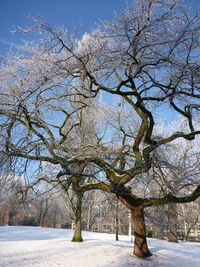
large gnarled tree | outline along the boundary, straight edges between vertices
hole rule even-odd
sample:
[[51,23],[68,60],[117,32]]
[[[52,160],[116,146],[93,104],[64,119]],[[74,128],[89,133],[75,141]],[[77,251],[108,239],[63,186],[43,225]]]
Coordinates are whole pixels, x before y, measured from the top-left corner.
[[[162,146],[179,138],[191,141],[200,133],[200,129],[196,128],[194,123],[198,118],[200,92],[200,64],[199,49],[200,25],[198,16],[192,17],[176,1],[166,0],[161,2],[156,0],[138,0],[135,8],[126,10],[124,16],[115,18],[111,23],[106,23],[89,34],[85,34],[79,42],[74,38],[66,38],[62,29],[55,29],[37,20],[35,25],[30,31],[39,29],[39,33],[43,35],[44,43],[28,52],[26,58],[9,59],[1,69],[1,104],[0,108],[3,138],[1,151],[5,154],[37,161],[44,161],[61,166],[62,170],[58,173],[57,178],[60,183],[62,175],[81,177],[88,174],[78,172],[73,168],[74,164],[90,164],[101,170],[106,176],[106,180],[102,178],[98,181],[81,184],[81,190],[101,189],[117,195],[118,199],[131,210],[135,236],[134,254],[143,258],[151,256],[146,240],[146,234],[144,218],[144,209],[151,206],[172,203],[183,203],[195,200],[200,196],[200,185],[197,185],[190,195],[182,195],[164,194],[160,197],[150,197],[144,198],[135,194],[128,185],[141,174],[149,171],[152,166],[154,152]],[[80,125],[84,103],[75,108],[73,94],[92,100],[102,92],[111,102],[113,97],[123,104],[124,109],[131,111],[133,123],[124,126],[119,123],[119,128],[111,126],[111,130],[104,135],[98,133],[94,143],[88,140],[88,144],[81,145],[80,139],[72,138]],[[156,136],[156,129],[159,124],[158,114],[166,120],[174,114],[177,120],[180,116],[189,124],[185,132],[178,129],[167,130],[162,136]],[[82,76],[85,80],[88,87],[80,91],[80,81]],[[51,120],[47,119],[47,114],[51,114]],[[16,127],[20,137],[16,138]],[[17,61],[19,68],[13,68]]]

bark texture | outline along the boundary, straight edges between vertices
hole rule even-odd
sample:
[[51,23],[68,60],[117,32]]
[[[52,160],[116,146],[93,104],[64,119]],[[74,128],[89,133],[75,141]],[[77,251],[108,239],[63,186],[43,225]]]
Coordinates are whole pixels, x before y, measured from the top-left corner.
[[146,237],[146,229],[145,225],[144,212],[142,208],[132,208],[131,211],[132,219],[134,230],[135,241],[134,242],[134,249],[133,254],[137,256],[137,257],[144,258],[152,256],[152,255],[148,247]]
[[118,196],[118,198],[126,207],[130,209],[131,213],[132,222],[134,230],[134,235],[135,237],[133,254],[141,258],[146,258],[152,256],[152,254],[149,249],[147,243],[146,234],[146,230],[144,214],[144,208],[140,206],[137,207],[133,205],[132,206],[130,200],[129,202],[126,195],[125,198],[121,196]]
[[81,192],[77,192],[76,195],[77,201],[74,213],[75,215],[75,225],[74,234],[72,240],[74,242],[82,242],[83,240],[82,235],[81,222],[82,206],[82,202],[83,194]]

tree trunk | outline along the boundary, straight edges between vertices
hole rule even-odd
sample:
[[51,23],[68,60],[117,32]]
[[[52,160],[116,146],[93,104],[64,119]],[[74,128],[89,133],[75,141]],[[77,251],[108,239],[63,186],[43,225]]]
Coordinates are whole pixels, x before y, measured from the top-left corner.
[[177,204],[175,203],[170,203],[172,204],[168,204],[168,212],[169,228],[168,241],[171,242],[173,242],[178,243],[177,230]]
[[133,254],[137,256],[137,257],[144,258],[152,256],[152,255],[148,248],[146,237],[146,231],[144,215],[144,210],[141,208],[131,208],[132,221],[133,223],[135,240],[134,243],[134,249]]
[[53,228],[56,228],[57,220],[56,216],[57,218],[57,209],[55,209],[54,212],[53,224]]
[[86,219],[87,217],[86,230],[89,231],[90,231],[90,227],[91,213],[91,207],[89,206],[87,213]]
[[42,226],[44,226],[45,218],[48,212],[48,200],[50,199],[46,198],[45,201],[44,211],[42,205],[44,204],[42,203],[41,202],[40,211],[39,222],[40,226],[44,227]]
[[171,226],[169,230],[168,239],[169,243],[170,242],[178,243],[177,234],[176,228]]
[[116,241],[120,240],[119,239],[119,205],[117,197],[116,200],[116,207],[115,222],[115,229]]
[[82,192],[76,192],[76,201],[77,199],[75,210],[74,212],[75,216],[75,225],[74,234],[72,240],[74,242],[82,242],[83,240],[82,235],[81,222],[82,206],[82,200],[83,196]]

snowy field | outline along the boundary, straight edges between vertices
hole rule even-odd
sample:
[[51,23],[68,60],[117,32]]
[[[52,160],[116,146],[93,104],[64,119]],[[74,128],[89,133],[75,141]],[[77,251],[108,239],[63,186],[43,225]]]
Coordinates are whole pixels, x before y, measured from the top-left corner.
[[70,242],[72,235],[72,231],[64,229],[53,229],[37,227],[25,227],[21,226],[15,227],[7,226],[5,227],[0,227],[0,267],[27,267],[31,266],[38,267],[53,267],[57,266],[62,267],[127,267],[155,267],[159,266],[166,267],[200,267],[200,243],[186,243],[174,244],[164,241],[153,239],[148,240],[149,246],[154,256],[145,261],[132,256],[132,244],[128,236],[121,236],[118,242],[114,240],[114,235],[88,232],[84,232],[83,236],[85,240],[83,243],[76,243]]

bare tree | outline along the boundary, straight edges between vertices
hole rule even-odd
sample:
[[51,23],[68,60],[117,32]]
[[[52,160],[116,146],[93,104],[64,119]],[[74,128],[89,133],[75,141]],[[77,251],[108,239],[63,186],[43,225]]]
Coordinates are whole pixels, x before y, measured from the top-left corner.
[[[146,245],[143,208],[153,205],[160,205],[168,203],[185,202],[195,200],[199,195],[199,186],[188,196],[178,197],[171,192],[161,197],[144,199],[134,196],[129,189],[123,186],[138,174],[146,172],[151,168],[152,159],[151,154],[162,145],[166,144],[178,138],[190,140],[194,139],[195,135],[199,134],[199,130],[195,130],[193,119],[197,119],[199,92],[199,82],[197,72],[199,61],[194,58],[199,42],[199,34],[198,29],[199,17],[190,18],[180,6],[167,0],[161,8],[156,1],[143,1],[138,6],[137,15],[129,10],[123,18],[117,19],[112,24],[107,24],[103,30],[95,32],[91,36],[85,36],[87,49],[91,58],[95,63],[95,69],[81,59],[82,66],[94,87],[93,92],[104,91],[110,94],[119,96],[126,101],[140,118],[141,122],[132,145],[133,155],[128,161],[128,154],[122,153],[121,158],[126,158],[126,162],[133,161],[132,168],[124,170],[115,164],[97,159],[92,160],[105,171],[107,177],[111,184],[107,189],[116,193],[121,201],[131,209],[136,236],[134,254],[143,257],[151,255]],[[166,108],[169,102],[172,111],[176,112],[188,121],[188,131],[171,131],[160,137],[154,136],[155,126],[155,107],[154,103],[158,103],[158,109],[162,106]],[[96,43],[95,52],[91,49],[96,39],[99,43],[99,51]]]
[[[139,257],[144,258],[152,255],[147,246],[144,213],[144,208],[172,203],[183,203],[193,201],[200,196],[200,184],[196,182],[192,193],[182,192],[162,192],[160,196],[142,197],[128,186],[131,181],[137,183],[138,175],[148,173],[152,167],[154,153],[162,146],[180,138],[190,141],[194,140],[200,131],[197,127],[199,118],[199,92],[200,84],[199,75],[200,71],[198,54],[200,31],[198,14],[192,18],[183,7],[177,1],[165,0],[161,3],[156,0],[143,0],[137,2],[135,9],[127,9],[123,17],[117,17],[110,23],[105,23],[90,34],[85,34],[82,39],[77,41],[74,36],[66,38],[64,31],[59,28],[53,28],[39,20],[35,20],[35,25],[26,31],[38,31],[42,41],[36,46],[27,45],[27,49],[22,55],[11,56],[1,64],[0,112],[1,116],[1,152],[8,156],[25,159],[35,163],[40,167],[42,162],[47,162],[55,166],[54,180],[68,189],[72,178],[88,177],[87,173],[78,171],[74,166],[85,164],[99,169],[107,177],[100,176],[100,180],[93,182],[85,180],[79,187],[81,191],[99,189],[115,194],[122,203],[130,209],[135,232],[134,254]],[[124,111],[129,110],[133,118],[131,122],[129,116],[127,125],[117,128],[110,124],[110,129],[103,135],[102,124],[94,108],[92,115],[99,129],[83,142],[80,134],[83,111],[102,92],[111,99],[115,96]],[[159,126],[157,112],[164,116],[163,109],[166,114],[170,112],[183,118],[187,123],[187,127],[183,130],[177,127],[170,129],[166,127],[165,132],[161,136],[156,134],[156,130]],[[139,182],[137,192],[141,191]],[[87,87],[82,83],[83,77]]]

